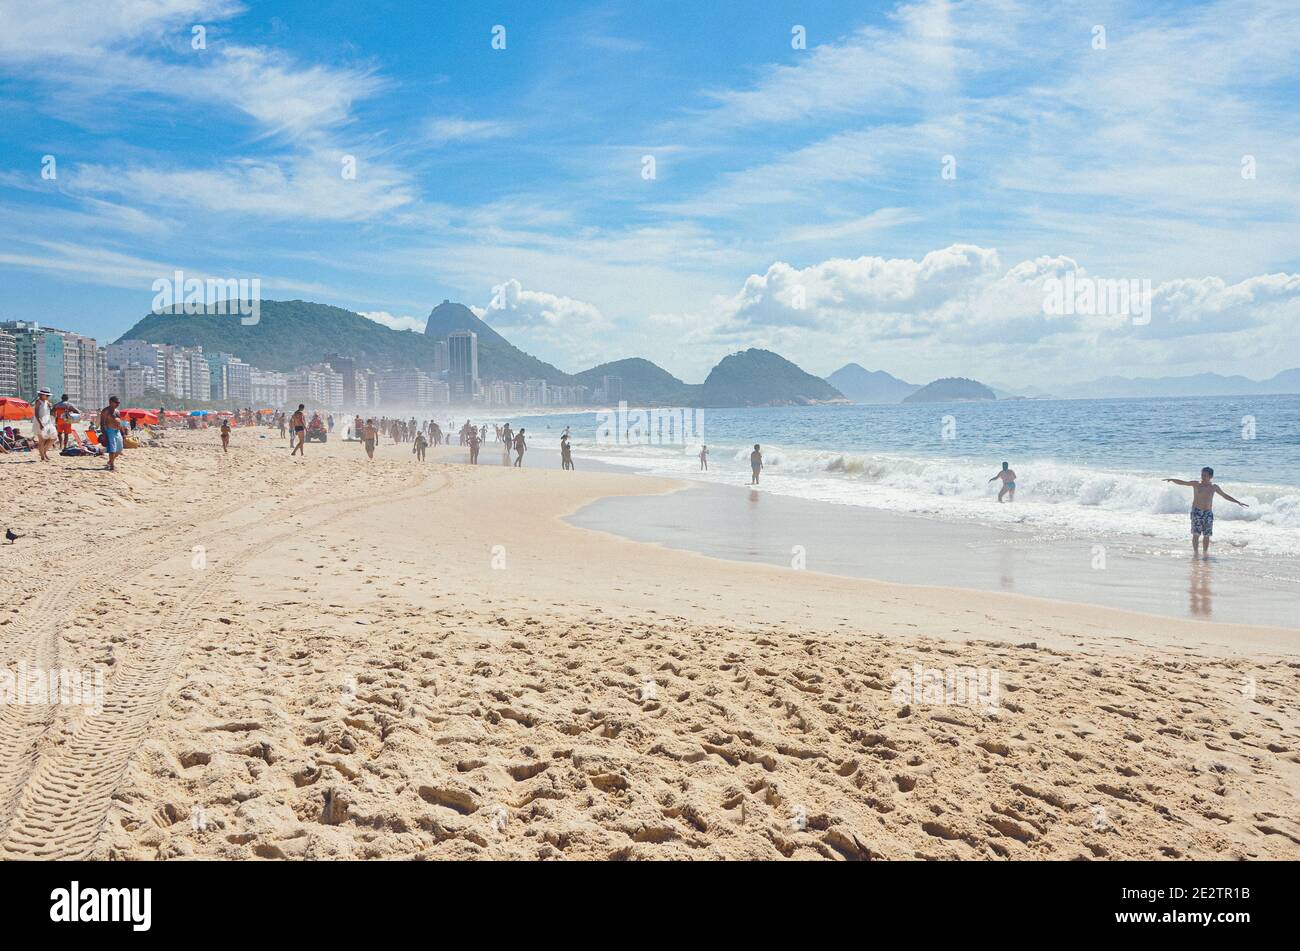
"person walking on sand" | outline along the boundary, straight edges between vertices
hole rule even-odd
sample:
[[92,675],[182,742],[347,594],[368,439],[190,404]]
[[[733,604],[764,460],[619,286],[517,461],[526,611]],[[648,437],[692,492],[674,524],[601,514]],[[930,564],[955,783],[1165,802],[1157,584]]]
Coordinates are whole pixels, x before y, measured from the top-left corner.
[[365,451],[369,460],[373,461],[374,452],[379,435],[379,433],[373,418],[369,418],[364,425],[362,432],[362,440]]
[[703,445],[699,454],[700,467],[701,471],[708,471],[708,450],[707,445]]
[[100,423],[100,430],[105,450],[108,455],[107,471],[115,471],[117,457],[122,453],[124,446],[124,438],[121,426],[118,408],[121,402],[117,396],[111,396],[108,405],[102,409],[99,415]]
[[278,422],[279,434],[283,440],[286,436],[286,419],[285,415],[282,411],[277,414]]
[[413,453],[417,456],[417,460],[421,462],[425,461],[425,453],[427,445],[427,439],[422,432],[418,432],[414,440],[414,444]]
[[224,453],[228,453],[228,450],[231,432],[230,424],[228,419],[223,419],[220,430],[221,441]]
[[1006,495],[1009,502],[1014,502],[1016,487],[1016,472],[1010,468],[1008,462],[1004,461],[1000,472],[990,479],[989,484],[1000,479],[1003,484],[996,499],[1000,504]]
[[1250,507],[1245,503],[1240,501],[1228,494],[1213,481],[1214,470],[1207,466],[1202,469],[1199,482],[1168,478],[1163,481],[1179,485],[1193,488],[1193,499],[1190,514],[1193,554],[1194,559],[1198,553],[1198,542],[1202,547],[1201,552],[1204,559],[1208,557],[1213,528],[1214,514],[1212,508],[1214,497],[1218,495],[1242,507]]
[[306,428],[305,413],[305,404],[299,404],[297,410],[293,413],[290,422],[293,433],[293,448],[290,456],[302,454],[305,458],[304,448]]
[[49,462],[48,453],[50,448],[54,445],[57,435],[57,430],[54,420],[50,391],[44,388],[39,391],[33,414],[33,438],[38,450],[40,461]]
[[522,460],[527,447],[525,437],[525,429],[521,427],[514,439],[514,447],[516,454],[516,458],[514,463],[514,467],[522,467]]
[[470,464],[477,465],[480,448],[483,440],[478,431],[472,430],[469,437],[469,458]]
[[760,474],[763,468],[763,459],[759,443],[755,444],[753,450],[750,455],[751,471],[751,481],[750,485],[758,485],[760,480]]
[[571,452],[571,444],[568,432],[568,427],[561,438],[560,443],[563,470],[575,470]]

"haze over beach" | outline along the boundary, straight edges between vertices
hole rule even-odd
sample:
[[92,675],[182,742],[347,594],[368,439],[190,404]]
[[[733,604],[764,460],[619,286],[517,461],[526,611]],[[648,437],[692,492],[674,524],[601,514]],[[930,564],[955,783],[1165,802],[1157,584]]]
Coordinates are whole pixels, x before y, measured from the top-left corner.
[[[33,860],[20,908],[56,925],[111,920],[170,934],[206,894],[305,887],[406,924],[431,887],[401,862],[359,869],[354,860],[900,860],[865,883],[887,901],[938,891],[978,913],[1014,893],[1033,927],[1069,893],[1081,926],[1151,921],[1238,927],[1279,907],[1272,862],[1300,860],[1300,234],[1299,23],[1290,4],[949,2],[714,4],[331,5],[282,0],[0,4],[0,572],[0,871]],[[276,906],[257,922],[301,934],[302,920]],[[372,917],[349,910],[341,930],[374,940]],[[960,882],[941,881],[931,861],[960,860]],[[111,885],[144,886],[112,906]]]

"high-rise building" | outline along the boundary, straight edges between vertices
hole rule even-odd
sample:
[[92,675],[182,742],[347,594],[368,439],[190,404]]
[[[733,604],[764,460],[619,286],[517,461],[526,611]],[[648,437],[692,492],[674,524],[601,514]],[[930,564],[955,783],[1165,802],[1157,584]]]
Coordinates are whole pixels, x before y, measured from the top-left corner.
[[450,389],[446,383],[422,371],[414,369],[390,369],[378,373],[377,377],[384,396],[384,406],[398,411],[421,410],[437,405],[446,405],[450,398]]
[[314,409],[336,410],[341,408],[342,400],[342,376],[323,363],[310,366],[300,367],[288,375],[287,395],[289,404],[303,403]]
[[448,345],[446,340],[440,340],[435,342],[434,349],[434,364],[433,369],[435,373],[441,373],[449,369]]
[[251,366],[229,353],[219,353],[208,356],[210,399],[220,401],[234,401],[238,406],[247,407],[253,402],[252,395]]
[[[366,405],[364,398],[358,401],[358,368],[355,358],[336,353],[326,353],[322,361],[342,376],[342,406],[360,408]],[[359,389],[364,394],[364,385]]]
[[611,404],[617,404],[623,397],[623,390],[621,377],[610,375],[604,375],[602,378],[602,385],[605,401]]
[[0,324],[0,329],[6,332],[14,339],[16,347],[17,395],[28,402],[34,401],[39,390],[46,387],[56,399],[64,390],[64,340],[61,333],[50,328],[43,328],[35,322],[23,321],[11,321]]
[[106,404],[108,385],[105,348],[99,347],[95,339],[67,332],[62,334],[64,343],[64,383],[62,392],[67,394],[70,401],[84,411],[100,408]]
[[448,379],[454,399],[466,402],[473,400],[478,387],[478,367],[477,334],[471,331],[456,331],[448,335]]
[[0,396],[18,396],[19,389],[18,382],[17,346],[14,337],[0,329]]
[[284,374],[250,367],[250,402],[254,407],[277,409],[284,407],[288,401],[288,377]]

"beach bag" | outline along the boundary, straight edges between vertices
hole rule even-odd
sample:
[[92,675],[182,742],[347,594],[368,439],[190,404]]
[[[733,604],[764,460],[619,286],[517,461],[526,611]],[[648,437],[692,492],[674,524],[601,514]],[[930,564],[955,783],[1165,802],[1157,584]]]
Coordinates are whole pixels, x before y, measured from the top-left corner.
[[123,441],[123,449],[129,449],[140,448],[141,444],[139,439],[133,436],[126,436]]

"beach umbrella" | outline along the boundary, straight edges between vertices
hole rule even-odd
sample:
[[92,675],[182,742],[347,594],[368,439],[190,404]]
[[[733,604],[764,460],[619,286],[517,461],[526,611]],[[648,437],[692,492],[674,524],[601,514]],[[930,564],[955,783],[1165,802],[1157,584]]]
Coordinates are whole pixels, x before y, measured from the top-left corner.
[[137,408],[129,408],[120,411],[119,416],[125,419],[134,419],[141,423],[148,425],[154,425],[158,423],[157,411]]
[[200,417],[209,415],[209,411],[203,410],[190,411],[189,416],[194,417]]
[[23,400],[13,397],[0,397],[0,420],[21,420],[33,418],[34,410],[31,404]]
[[167,418],[184,418],[185,414],[179,411],[165,410],[163,415]]

